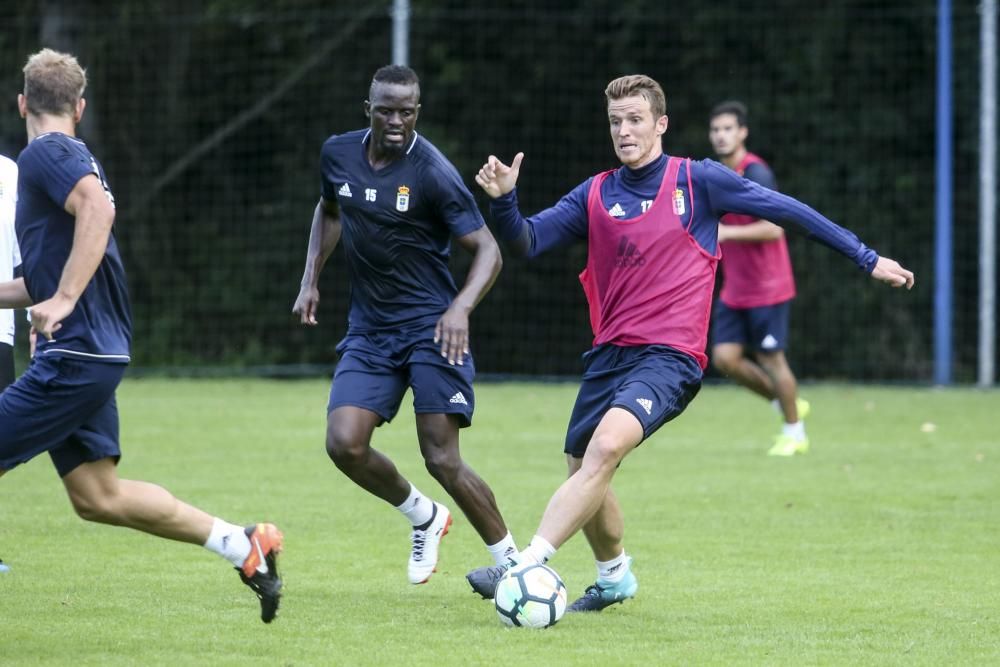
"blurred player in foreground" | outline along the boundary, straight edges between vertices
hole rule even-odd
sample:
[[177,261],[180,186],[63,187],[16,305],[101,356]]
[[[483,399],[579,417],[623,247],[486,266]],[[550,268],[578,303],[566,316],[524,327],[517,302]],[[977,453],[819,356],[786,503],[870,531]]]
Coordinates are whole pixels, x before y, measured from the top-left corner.
[[[11,280],[20,273],[21,260],[17,244],[14,224],[16,202],[17,170],[16,162],[0,154],[0,281]],[[0,393],[15,380],[14,351],[15,319],[13,310],[3,308],[0,312]],[[10,568],[0,558],[0,573],[7,572]]]
[[[723,373],[771,402],[784,418],[783,428],[767,454],[774,456],[790,456],[808,451],[809,443],[803,422],[809,411],[809,403],[797,396],[797,381],[785,358],[791,303],[795,295],[795,284],[784,229],[768,220],[745,214],[729,213],[721,217],[718,236],[721,254],[722,288],[713,308],[711,333],[713,365]],[[710,116],[709,140],[720,161],[741,176],[771,190],[777,190],[774,175],[765,161],[745,148],[748,131],[746,106],[737,100],[716,105]]]
[[[411,584],[425,583],[436,569],[440,542],[451,524],[451,514],[443,504],[434,502],[404,478],[387,456],[370,446],[374,429],[396,416],[407,387],[412,389],[418,443],[428,471],[463,510],[498,564],[517,551],[490,488],[460,457],[459,429],[470,425],[475,404],[472,383],[475,371],[469,348],[469,315],[493,284],[501,266],[500,251],[459,174],[439,150],[414,130],[419,111],[420,86],[416,72],[405,66],[387,66],[375,72],[364,108],[371,127],[329,137],[321,151],[322,196],[314,211],[301,289],[293,308],[303,324],[314,326],[319,299],[318,282],[322,267],[342,236],[351,287],[348,331],[336,349],[339,356],[328,402],[326,449],[334,464],[357,485],[398,509],[412,525],[408,578]],[[459,292],[448,268],[451,239],[474,257],[463,287]]]
[[18,96],[19,112],[26,121],[28,144],[18,157],[19,174],[16,229],[23,260],[23,277],[0,283],[0,307],[31,307],[32,324],[39,334],[37,348],[29,369],[0,395],[0,475],[48,450],[77,514],[85,520],[127,527],[170,539],[202,545],[231,562],[260,600],[262,621],[271,622],[277,612],[282,584],[276,569],[276,556],[282,546],[282,535],[272,524],[262,523],[246,528],[228,523],[181,501],[156,484],[119,478],[116,466],[121,455],[115,391],[130,359],[131,317],[123,266],[112,228],[115,216],[114,200],[102,167],[74,133],[85,109],[86,74],[73,56],[45,49],[31,56],[24,68],[24,93]]
[[[15,225],[16,191],[17,185],[17,164],[6,156],[0,155],[0,281],[13,280],[20,272],[21,260],[16,238]],[[0,312],[0,393],[14,381],[15,369],[13,349],[15,329],[15,319],[13,310],[3,308]]]
[[[518,254],[533,257],[555,247],[582,240],[588,244],[588,264],[580,277],[589,305],[595,345],[584,357],[584,374],[565,440],[569,476],[550,499],[533,540],[512,562],[547,562],[574,533],[582,529],[596,558],[597,580],[569,607],[569,611],[596,611],[634,596],[639,586],[623,547],[623,514],[610,482],[623,459],[661,426],[681,413],[698,392],[707,362],[705,350],[718,253],[718,220],[727,213],[740,213],[771,220],[789,220],[809,231],[816,239],[843,254],[872,277],[896,287],[913,287],[913,274],[862,244],[857,237],[798,201],[762,187],[713,160],[696,162],[663,154],[661,139],[668,125],[664,92],[657,82],[640,74],[611,80],[605,91],[612,144],[622,166],[589,178],[553,206],[527,219],[519,212],[515,188],[524,153],[518,153],[509,166],[491,155],[475,179],[489,196],[499,235]],[[475,569],[466,576],[475,591],[489,599],[508,565]]]

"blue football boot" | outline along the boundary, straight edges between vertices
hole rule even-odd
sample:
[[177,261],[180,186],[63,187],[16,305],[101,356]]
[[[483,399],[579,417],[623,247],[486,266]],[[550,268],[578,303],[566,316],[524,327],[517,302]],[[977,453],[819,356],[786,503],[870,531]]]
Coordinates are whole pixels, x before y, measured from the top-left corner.
[[603,581],[599,579],[592,585],[587,588],[583,596],[574,601],[567,609],[568,612],[591,612],[600,611],[611,605],[623,602],[627,599],[635,597],[638,587],[637,579],[631,570],[632,559],[629,558],[629,569],[621,581],[613,583]]

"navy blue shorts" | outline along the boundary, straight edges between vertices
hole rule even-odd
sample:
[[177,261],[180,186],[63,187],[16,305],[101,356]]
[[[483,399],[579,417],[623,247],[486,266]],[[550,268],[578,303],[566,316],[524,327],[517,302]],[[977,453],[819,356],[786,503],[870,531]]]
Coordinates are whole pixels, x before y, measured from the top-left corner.
[[15,374],[13,347],[5,343],[0,343],[0,393],[5,388],[14,382]]
[[402,399],[408,387],[412,387],[414,412],[418,414],[453,414],[458,416],[461,428],[471,424],[474,407],[473,381],[475,370],[472,355],[466,355],[463,365],[450,365],[440,352],[440,344],[433,342],[434,327],[413,332],[397,333],[348,334],[335,348],[339,356],[330,392],[328,413],[337,407],[354,406],[374,412],[387,422],[392,420],[399,410]]
[[666,423],[680,414],[700,390],[703,373],[697,361],[690,356],[668,346],[652,345],[624,347],[607,344],[596,347],[584,355],[584,375],[567,431],[564,452],[582,459],[593,434],[604,415],[611,407],[619,407],[632,413],[642,423],[644,440]]
[[774,305],[743,309],[735,309],[724,304],[720,298],[715,301],[712,323],[712,344],[735,343],[757,350],[766,352],[784,350],[787,342],[791,300]]
[[125,371],[126,365],[89,362],[66,357],[36,356],[24,374],[0,394],[0,469],[9,470],[47,450],[60,476],[64,476],[81,464],[111,457],[117,461],[120,457],[118,414],[115,399],[115,391]]

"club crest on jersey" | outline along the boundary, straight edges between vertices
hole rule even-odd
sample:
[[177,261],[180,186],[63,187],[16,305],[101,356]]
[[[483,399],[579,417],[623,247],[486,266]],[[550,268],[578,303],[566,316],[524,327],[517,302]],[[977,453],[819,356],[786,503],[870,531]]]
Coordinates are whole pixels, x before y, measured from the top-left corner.
[[410,190],[406,185],[398,187],[396,203],[396,209],[401,212],[407,211],[409,207]]
[[675,189],[672,197],[674,214],[679,215],[683,215],[686,209],[683,195],[683,191],[679,189]]

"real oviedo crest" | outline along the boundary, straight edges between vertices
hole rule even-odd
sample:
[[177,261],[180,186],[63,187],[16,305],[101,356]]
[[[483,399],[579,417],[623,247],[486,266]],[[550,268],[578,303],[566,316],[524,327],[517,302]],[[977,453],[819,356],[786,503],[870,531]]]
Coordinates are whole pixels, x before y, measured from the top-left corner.
[[406,185],[398,187],[396,203],[396,209],[401,212],[407,211],[409,207],[410,190]]

